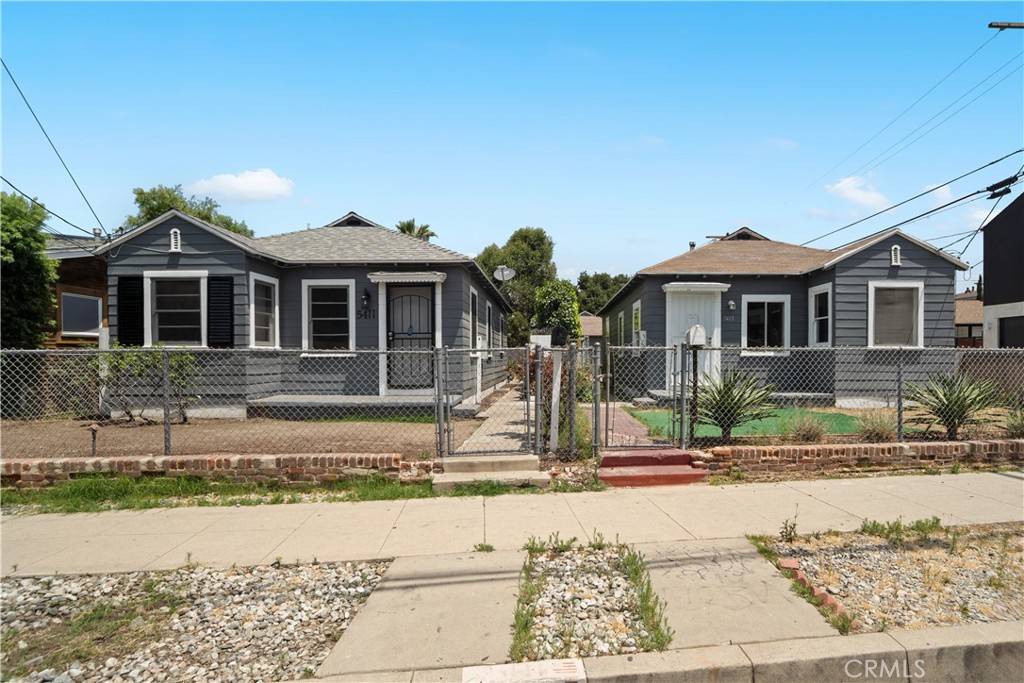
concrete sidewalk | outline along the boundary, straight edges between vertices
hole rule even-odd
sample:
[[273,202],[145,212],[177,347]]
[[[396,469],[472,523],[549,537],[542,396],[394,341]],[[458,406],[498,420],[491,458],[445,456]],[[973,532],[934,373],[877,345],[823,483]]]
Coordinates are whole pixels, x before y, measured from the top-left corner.
[[[667,618],[676,635],[669,652],[625,657],[598,658],[577,663],[589,680],[704,680],[711,672],[725,680],[817,680],[836,677],[838,656],[865,653],[909,663],[911,648],[928,645],[907,634],[873,634],[840,639],[814,608],[789,590],[789,582],[760,557],[743,535],[753,533],[777,534],[784,520],[797,518],[797,532],[856,529],[864,518],[885,521],[938,516],[945,525],[1024,520],[1024,475],[1018,472],[809,481],[768,484],[615,489],[606,492],[228,508],[192,508],[91,514],[6,517],[0,523],[3,573],[8,576],[175,568],[189,560],[219,567],[292,561],[398,558],[316,675],[343,681],[415,681],[513,680],[522,675],[503,669],[479,669],[506,661],[524,543],[530,536],[591,539],[595,532],[636,545],[647,557],[655,590],[667,603]],[[1001,652],[999,664],[1014,667],[1024,651],[1024,626],[1017,622],[979,631],[954,632],[961,645]],[[494,545],[495,553],[472,552],[479,542]],[[803,670],[786,668],[793,662],[805,661]],[[932,663],[946,656],[929,650]]]

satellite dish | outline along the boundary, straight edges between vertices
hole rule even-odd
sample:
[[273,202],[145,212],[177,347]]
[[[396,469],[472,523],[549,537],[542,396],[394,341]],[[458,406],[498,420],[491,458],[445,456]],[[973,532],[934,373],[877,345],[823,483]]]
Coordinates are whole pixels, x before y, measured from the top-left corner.
[[493,274],[494,278],[500,282],[504,282],[511,279],[516,275],[516,271],[512,268],[504,265],[499,265]]

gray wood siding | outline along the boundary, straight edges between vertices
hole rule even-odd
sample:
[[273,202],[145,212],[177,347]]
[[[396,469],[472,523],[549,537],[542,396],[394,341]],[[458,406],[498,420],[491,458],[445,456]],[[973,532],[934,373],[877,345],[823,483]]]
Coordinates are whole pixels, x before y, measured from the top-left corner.
[[[835,313],[834,346],[866,346],[868,322],[868,282],[878,280],[924,281],[924,346],[953,346],[955,333],[954,318],[954,292],[956,271],[954,266],[944,259],[901,238],[894,236],[837,264],[835,270],[835,282],[833,296]],[[901,246],[902,266],[890,266],[890,250],[893,245]]]
[[[145,270],[207,270],[209,276],[232,276],[234,280],[234,334],[236,347],[246,346],[248,342],[247,311],[248,301],[245,256],[237,247],[191,223],[175,217],[168,220],[112,250],[108,256],[108,317],[112,341],[117,338],[118,303],[117,298],[117,281],[120,276],[141,276]],[[180,229],[182,253],[169,253],[170,231],[175,228]]]

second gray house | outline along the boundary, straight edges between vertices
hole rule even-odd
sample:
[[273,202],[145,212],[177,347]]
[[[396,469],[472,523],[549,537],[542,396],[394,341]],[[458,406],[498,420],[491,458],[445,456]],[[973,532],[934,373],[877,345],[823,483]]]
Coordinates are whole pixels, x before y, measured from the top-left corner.
[[510,307],[495,286],[471,258],[374,223],[352,212],[326,226],[254,239],[243,236],[174,210],[115,239],[97,252],[107,260],[109,330],[111,339],[130,346],[168,345],[207,348],[291,349],[305,353],[279,354],[280,362],[296,366],[267,371],[278,378],[272,390],[299,392],[300,388],[286,386],[285,375],[296,381],[304,374],[303,363],[316,363],[322,377],[327,363],[337,364],[332,392],[379,396],[431,392],[435,373],[429,355],[392,353],[357,356],[356,350],[413,351],[445,347],[478,351],[465,358],[473,367],[465,393],[478,393],[504,376],[504,365],[491,361],[485,350],[505,346],[505,321]]
[[[746,227],[699,247],[639,271],[600,311],[610,346],[676,346],[683,342],[688,329],[698,324],[704,327],[708,346],[730,348],[703,356],[701,372],[714,374],[723,364],[749,369],[786,392],[839,396],[856,390],[878,395],[877,382],[852,387],[843,366],[862,368],[875,363],[880,383],[896,376],[896,348],[909,349],[904,358],[908,366],[927,367],[925,348],[954,346],[955,274],[969,266],[952,256],[898,230],[884,231],[835,250],[822,250],[771,240]],[[842,355],[787,351],[791,347],[845,347]]]

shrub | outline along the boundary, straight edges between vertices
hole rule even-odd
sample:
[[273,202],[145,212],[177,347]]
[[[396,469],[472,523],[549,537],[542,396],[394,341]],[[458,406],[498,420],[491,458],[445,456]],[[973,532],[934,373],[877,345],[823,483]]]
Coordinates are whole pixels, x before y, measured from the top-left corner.
[[895,411],[886,409],[877,409],[865,412],[858,420],[858,433],[862,441],[873,443],[880,443],[896,441],[898,434],[897,416]]
[[916,403],[921,414],[912,416],[907,422],[926,424],[930,427],[937,423],[944,426],[948,440],[958,440],[960,428],[981,422],[979,416],[981,412],[997,406],[999,402],[999,391],[996,384],[989,380],[974,380],[964,375],[945,374],[931,376],[924,385],[909,383],[906,395],[907,399]]
[[[105,391],[107,396],[124,414],[126,420],[131,421],[142,418],[142,414],[148,403],[162,404],[164,375],[163,366],[163,354],[157,349],[146,350],[122,347],[115,344],[111,351],[98,354],[92,361],[92,371],[96,373],[99,384]],[[188,423],[187,407],[199,397],[194,393],[197,386],[197,364],[195,355],[186,351],[175,351],[167,353],[170,396],[171,402],[177,409],[183,422]]]
[[770,417],[776,407],[769,402],[774,389],[772,385],[759,386],[757,379],[749,374],[730,369],[723,371],[719,378],[701,382],[697,399],[698,423],[715,425],[721,429],[724,438],[730,439],[734,428],[747,422]]
[[1019,407],[1015,407],[1008,410],[1005,420],[1004,427],[1008,438],[1019,439],[1024,437],[1024,408]]
[[800,411],[791,421],[787,421],[783,426],[782,433],[795,443],[801,444],[820,443],[828,432],[828,424],[821,418],[812,413]]

